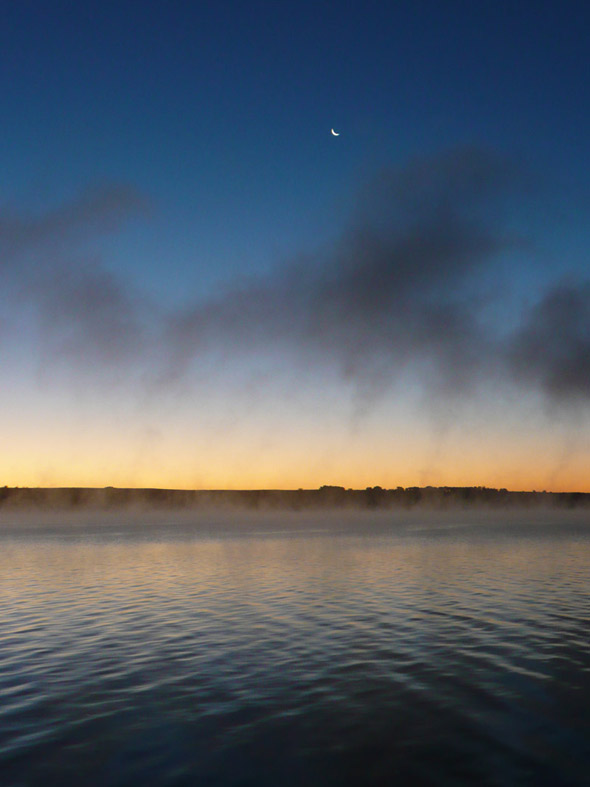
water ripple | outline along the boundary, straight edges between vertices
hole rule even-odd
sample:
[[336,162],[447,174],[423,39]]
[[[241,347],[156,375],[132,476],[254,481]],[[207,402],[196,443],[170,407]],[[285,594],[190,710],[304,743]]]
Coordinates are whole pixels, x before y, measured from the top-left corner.
[[215,537],[187,527],[142,533],[124,525],[108,533],[37,532],[0,534],[0,783],[4,785],[295,785],[362,784],[587,786],[590,686],[589,599],[590,538],[583,529],[535,532],[461,528],[380,530],[371,534],[319,527],[294,531],[291,522]]

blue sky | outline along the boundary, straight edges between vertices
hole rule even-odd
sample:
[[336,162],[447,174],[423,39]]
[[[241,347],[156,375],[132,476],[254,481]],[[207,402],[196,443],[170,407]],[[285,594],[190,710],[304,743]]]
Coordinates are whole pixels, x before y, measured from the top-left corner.
[[[357,183],[383,164],[403,163],[409,156],[467,143],[489,145],[526,160],[572,187],[583,188],[589,117],[585,95],[590,73],[582,3],[291,3],[223,2],[65,3],[24,1],[3,8],[2,63],[3,126],[2,165],[3,201],[24,207],[46,207],[99,180],[131,183],[153,201],[153,214],[141,231],[119,239],[113,262],[157,286],[175,287],[168,275],[171,266],[196,287],[220,276],[272,265],[283,255],[304,250],[331,232]],[[338,141],[327,133],[333,125],[342,132]]]
[[[51,285],[81,267],[113,278],[107,292],[121,304],[145,299],[150,313],[176,325],[179,319],[200,323],[213,311],[206,329],[222,347],[223,363],[235,369],[268,367],[268,375],[289,375],[294,361],[285,347],[240,346],[241,335],[254,334],[252,319],[226,318],[237,287],[268,313],[292,308],[279,283],[285,271],[307,259],[306,271],[338,256],[366,203],[365,191],[384,173],[403,171],[419,160],[432,162],[449,151],[478,150],[510,162],[527,176],[500,207],[485,201],[485,220],[496,227],[499,210],[504,213],[498,233],[520,239],[497,250],[495,265],[478,268],[477,277],[505,293],[480,306],[499,332],[512,323],[532,324],[535,318],[521,311],[534,308],[565,276],[578,295],[586,273],[589,238],[587,229],[590,60],[586,36],[590,13],[581,3],[533,2],[339,2],[36,2],[23,0],[3,6],[0,23],[0,92],[2,104],[0,204],[7,239],[16,220],[26,227],[77,204],[89,190],[108,189],[115,211],[104,227],[84,229],[73,239],[50,240],[5,264],[13,294],[3,306],[5,397],[15,406],[9,392],[33,388],[41,373],[22,357],[46,357],[38,320],[55,320],[33,295],[18,309],[13,296],[39,279]],[[557,348],[554,367],[545,369],[538,357],[539,320],[515,342],[531,368],[524,394],[535,424],[542,424],[543,396],[555,401],[554,368],[574,348],[583,362],[588,338],[583,294],[577,334],[564,328],[567,349]],[[136,378],[159,377],[154,369],[171,348],[162,346],[125,380],[125,407],[134,409],[139,429],[165,429],[170,401],[147,414]],[[341,403],[351,398],[349,378],[327,384],[325,366],[306,381],[305,429],[314,429],[312,413],[330,406],[324,390]],[[95,276],[84,283],[87,325],[79,313],[67,331],[97,347],[93,334],[114,312],[92,314],[106,291]],[[65,402],[85,374],[78,355],[67,374],[52,383]],[[260,332],[284,335],[275,317],[261,316]],[[209,397],[218,400],[233,390],[240,410],[239,387],[226,381]],[[163,328],[143,315],[143,327],[158,345]],[[56,412],[42,389],[32,397],[41,411]],[[576,409],[588,392],[574,374]],[[182,406],[190,418],[193,391],[187,381]],[[557,321],[555,299],[537,312]],[[104,370],[105,381],[126,377],[119,367]],[[294,330],[292,344],[305,344],[306,330]],[[112,339],[123,323],[112,322],[104,331]],[[256,434],[264,416],[258,413],[250,426]],[[488,396],[496,382],[491,378],[482,385]],[[259,392],[256,406],[265,411],[265,395]],[[81,421],[88,403],[77,398]],[[345,341],[367,341],[363,331]],[[305,320],[295,304],[293,322]],[[307,284],[294,298],[308,299]],[[121,209],[120,193],[133,193]],[[382,329],[393,330],[388,314]],[[342,336],[342,322],[330,329]],[[47,467],[44,478],[59,478]]]

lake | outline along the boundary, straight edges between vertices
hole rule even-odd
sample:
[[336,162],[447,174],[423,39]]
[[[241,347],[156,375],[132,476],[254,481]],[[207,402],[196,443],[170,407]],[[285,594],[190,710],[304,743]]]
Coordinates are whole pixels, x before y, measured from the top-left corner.
[[0,527],[0,782],[1,786],[96,785],[307,785],[589,785],[590,772],[590,513],[471,514],[464,510],[458,514],[390,513],[225,513],[116,515],[17,519],[5,512]]

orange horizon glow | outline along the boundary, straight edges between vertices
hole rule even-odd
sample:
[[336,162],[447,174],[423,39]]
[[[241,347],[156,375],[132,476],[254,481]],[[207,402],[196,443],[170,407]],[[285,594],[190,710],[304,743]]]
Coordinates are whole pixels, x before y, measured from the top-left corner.
[[24,441],[7,461],[0,460],[0,486],[18,487],[151,488],[197,490],[281,490],[316,489],[324,485],[333,485],[355,490],[377,485],[389,489],[399,487],[484,487],[517,491],[590,492],[587,451],[575,454],[559,467],[549,451],[533,451],[530,446],[516,450],[509,446],[496,446],[496,450],[480,451],[461,444],[449,447],[441,456],[433,455],[423,446],[398,447],[389,453],[381,446],[356,446],[340,453],[333,447],[310,451],[306,460],[305,445],[291,445],[289,451],[269,450],[265,452],[243,446],[234,452],[221,448],[207,456],[198,456],[186,446],[176,446],[174,451],[147,451],[144,460],[138,460],[136,447],[99,445],[77,450],[50,451],[46,446],[39,447],[36,453],[28,453]]
[[590,482],[565,479],[561,482],[550,485],[538,483],[538,479],[524,480],[520,483],[513,483],[500,479],[491,481],[471,476],[457,476],[442,478],[381,478],[357,480],[346,478],[325,477],[314,480],[307,478],[301,483],[297,480],[287,480],[283,482],[264,483],[250,480],[242,483],[237,478],[234,483],[222,485],[213,483],[198,486],[172,480],[162,480],[155,477],[148,477],[127,483],[118,482],[114,479],[99,480],[82,478],[77,474],[57,480],[41,482],[34,477],[23,477],[15,478],[2,474],[0,485],[10,488],[38,488],[57,489],[61,488],[98,489],[108,488],[137,490],[146,489],[205,492],[210,491],[230,492],[241,491],[314,491],[325,485],[341,487],[347,490],[361,491],[369,487],[378,486],[388,490],[401,488],[472,488],[505,489],[509,492],[590,493]]
[[412,487],[483,487],[515,491],[590,492],[590,446],[585,439],[587,422],[550,419],[526,402],[466,402],[441,425],[418,406],[400,396],[376,403],[373,409],[356,420],[347,401],[333,397],[330,409],[323,398],[282,402],[277,398],[240,410],[240,397],[209,407],[210,401],[203,396],[198,408],[186,397],[160,414],[143,407],[133,411],[115,400],[110,408],[104,400],[77,410],[76,403],[60,399],[47,405],[34,396],[28,408],[7,413],[0,445],[0,486],[18,487],[147,488],[198,490],[282,490],[315,489],[328,484],[350,489]]

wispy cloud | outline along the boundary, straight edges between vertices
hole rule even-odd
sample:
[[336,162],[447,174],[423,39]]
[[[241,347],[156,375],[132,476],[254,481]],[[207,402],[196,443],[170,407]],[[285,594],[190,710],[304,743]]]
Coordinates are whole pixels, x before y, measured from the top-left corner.
[[559,282],[548,290],[537,304],[524,315],[521,324],[510,340],[507,351],[509,367],[515,378],[524,385],[540,388],[552,401],[568,404],[590,403],[590,282]]
[[517,241],[501,222],[501,204],[524,184],[522,173],[497,156],[471,148],[416,162],[401,172],[384,171],[361,193],[356,211],[334,247],[287,267],[277,274],[239,286],[206,303],[198,303],[183,312],[171,316],[166,337],[178,370],[190,365],[205,348],[217,345],[242,353],[280,344],[322,364],[337,364],[343,375],[362,388],[378,388],[398,377],[406,368],[420,366],[431,382],[452,391],[469,387],[499,349],[481,315],[489,294],[484,274],[502,251],[513,247]]
[[192,305],[165,313],[141,293],[84,251],[85,241],[98,233],[114,231],[147,206],[145,200],[131,188],[118,186],[89,190],[70,203],[40,216],[0,213],[0,276],[14,285],[40,327],[39,346],[74,369],[96,366],[124,375],[173,383],[210,356],[242,360],[271,350],[288,366],[301,364],[308,371],[329,366],[362,393],[372,397],[409,372],[441,395],[457,395],[494,379],[541,393],[554,402],[590,402],[590,282],[553,283],[533,306],[511,316],[515,327],[508,332],[500,320],[489,317],[507,306],[499,281],[504,253],[526,248],[510,227],[510,208],[527,197],[528,178],[518,166],[486,150],[462,149],[415,161],[399,172],[385,169],[361,191],[354,211],[336,243],[265,276],[243,280],[203,300],[196,292]]
[[29,215],[6,210],[0,215],[0,271],[5,287],[22,307],[30,312],[38,330],[38,346],[42,361],[48,359],[65,361],[77,371],[99,364],[102,369],[136,361],[144,350],[146,323],[139,295],[113,272],[108,270],[86,247],[87,242],[99,234],[114,232],[132,217],[147,210],[147,201],[137,192],[128,186],[110,185],[89,189],[71,201],[43,214]]
[[52,250],[58,250],[79,240],[86,240],[89,234],[115,231],[131,216],[147,209],[147,201],[138,191],[129,186],[118,184],[89,187],[76,198],[44,213],[28,214],[5,207],[0,212],[0,249],[1,265],[4,270],[16,264],[22,264],[23,255],[36,253],[35,263],[38,268],[51,263],[48,253]]

